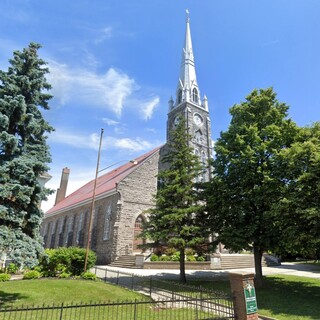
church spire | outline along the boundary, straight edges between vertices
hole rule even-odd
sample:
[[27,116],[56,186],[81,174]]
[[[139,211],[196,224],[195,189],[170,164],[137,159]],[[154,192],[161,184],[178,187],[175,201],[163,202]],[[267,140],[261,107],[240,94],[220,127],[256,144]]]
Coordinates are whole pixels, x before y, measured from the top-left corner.
[[176,101],[175,106],[176,106],[183,102],[191,102],[198,105],[201,105],[200,98],[200,94],[196,78],[196,75],[194,59],[192,44],[190,28],[190,23],[189,12],[190,11],[186,10],[187,15],[186,22],[186,28],[184,46],[182,54],[182,58],[179,78],[176,96]]

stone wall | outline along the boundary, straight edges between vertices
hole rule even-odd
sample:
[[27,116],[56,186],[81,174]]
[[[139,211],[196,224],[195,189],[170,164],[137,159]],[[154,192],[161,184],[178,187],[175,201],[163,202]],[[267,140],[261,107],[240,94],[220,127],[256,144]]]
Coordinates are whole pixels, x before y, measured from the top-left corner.
[[[92,202],[90,201],[87,203],[79,206],[45,218],[42,224],[42,234],[44,238],[44,247],[51,248],[74,246],[86,248],[88,239],[88,228]],[[97,264],[106,264],[111,263],[112,251],[114,240],[114,234],[115,230],[114,226],[118,213],[118,206],[119,194],[115,193],[107,197],[99,199],[95,201],[95,211],[93,216],[93,220],[91,238],[91,244],[90,248],[97,253]]]
[[153,195],[155,195],[157,188],[157,178],[159,162],[159,151],[158,151],[147,159],[140,165],[138,164],[136,169],[120,182],[119,183],[117,189],[120,194],[120,206],[119,215],[116,223],[116,227],[118,230],[115,241],[115,247],[114,257],[124,254],[131,254],[133,250],[134,226],[136,218],[140,215],[146,216],[145,211],[154,205]]

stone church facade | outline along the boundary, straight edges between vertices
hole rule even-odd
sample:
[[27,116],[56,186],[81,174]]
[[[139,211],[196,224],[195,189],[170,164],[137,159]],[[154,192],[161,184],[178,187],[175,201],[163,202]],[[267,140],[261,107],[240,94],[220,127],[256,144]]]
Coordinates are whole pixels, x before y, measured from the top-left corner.
[[[161,167],[161,156],[165,151],[165,146],[161,146],[137,158],[134,164],[129,162],[105,174],[98,177],[95,192],[95,208],[92,221],[91,244],[90,248],[96,252],[98,259],[97,264],[108,264],[114,261],[117,257],[129,254],[142,253],[138,246],[144,242],[138,236],[141,231],[141,224],[146,218],[145,211],[154,205],[153,197],[157,189],[157,175]],[[191,38],[189,17],[187,17],[185,38],[180,71],[175,100],[170,99],[167,126],[167,140],[170,140],[170,133],[175,127],[181,116],[185,118],[190,133],[192,137],[191,145],[203,164],[204,171],[198,179],[207,181],[211,173],[207,165],[212,153],[211,128],[207,99],[205,95],[201,101],[200,90],[197,82]],[[65,198],[69,170],[65,168],[62,175],[60,189],[57,194],[56,203],[45,215],[42,226],[42,231],[45,247],[50,248],[65,246],[73,246],[86,247],[88,239],[88,227],[93,196],[94,180],[89,182]]]

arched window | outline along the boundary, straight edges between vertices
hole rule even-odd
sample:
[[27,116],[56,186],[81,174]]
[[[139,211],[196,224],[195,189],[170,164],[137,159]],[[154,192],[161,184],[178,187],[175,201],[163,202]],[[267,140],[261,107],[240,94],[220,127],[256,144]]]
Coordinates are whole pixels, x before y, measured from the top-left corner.
[[195,139],[196,143],[201,144],[202,144],[203,140],[203,136],[201,130],[197,130],[195,133]]
[[109,240],[110,238],[111,225],[110,223],[112,211],[112,207],[111,204],[109,204],[106,211],[105,215],[104,230],[103,236],[103,240]]
[[192,91],[192,101],[196,103],[198,103],[198,92],[196,88],[195,87]]
[[[145,239],[139,237],[143,229],[142,226],[144,221],[144,217],[141,215],[139,215],[136,219],[134,225],[134,233],[133,246],[133,250],[136,251],[141,251],[140,245],[146,244],[145,243]],[[142,250],[143,252],[143,249]]]
[[201,181],[206,181],[207,164],[207,159],[204,151],[202,151],[201,154],[201,158],[202,170],[202,174]]

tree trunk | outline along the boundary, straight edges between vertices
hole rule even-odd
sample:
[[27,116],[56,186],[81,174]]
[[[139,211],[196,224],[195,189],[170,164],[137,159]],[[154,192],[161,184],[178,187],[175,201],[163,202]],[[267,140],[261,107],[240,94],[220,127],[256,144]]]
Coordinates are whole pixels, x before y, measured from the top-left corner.
[[260,288],[263,286],[263,282],[262,265],[262,258],[263,250],[260,248],[256,246],[254,246],[254,253],[255,271],[255,286],[256,288]]
[[185,253],[184,249],[180,249],[180,261],[179,259],[180,265],[180,282],[182,283],[186,283],[185,265]]

